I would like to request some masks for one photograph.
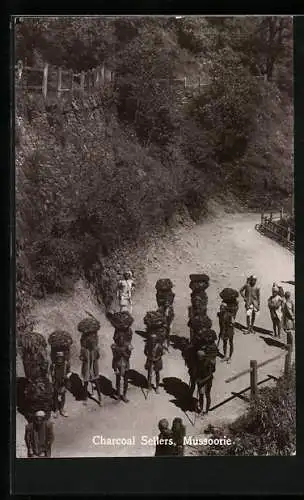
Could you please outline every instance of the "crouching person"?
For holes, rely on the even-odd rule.
[[[146,361],[145,368],[148,372],[148,389],[151,390],[152,386],[152,376],[153,370],[155,373],[155,377],[156,383],[155,388],[155,392],[159,393],[160,376],[160,372],[163,367],[162,355],[163,357],[163,347],[158,338],[156,334],[151,334],[148,338],[144,351],[144,353],[147,357]]]
[[[157,440],[155,452],[155,456],[169,456],[175,454],[175,449],[172,430],[169,427],[169,423],[167,419],[161,419],[158,424],[158,427],[160,432],[157,438]]]
[[[51,458],[51,448],[54,440],[53,425],[50,421],[46,419],[46,412],[40,410],[35,413],[33,421],[27,424],[25,430],[25,441],[27,448],[28,458]]]

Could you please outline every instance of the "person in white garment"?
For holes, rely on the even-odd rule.
[[[123,277],[124,278],[119,281],[118,286],[117,295],[119,303],[119,307],[121,312],[127,311],[132,314],[133,305],[132,300],[132,296],[135,289],[135,282],[131,271],[128,270],[124,272]]]

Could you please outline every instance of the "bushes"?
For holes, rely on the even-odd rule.
[[[200,454],[209,455],[290,455],[295,452],[296,444],[296,403],[295,380],[295,369],[294,366],[289,377],[280,379],[275,387],[266,387],[260,390],[258,399],[250,405],[250,407],[246,414],[238,419],[227,428],[218,429],[213,434],[213,438],[219,438],[225,436],[233,441],[231,446],[209,448],[201,450]]]

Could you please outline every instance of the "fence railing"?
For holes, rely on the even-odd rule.
[[[250,385],[238,393],[233,393],[237,396],[249,390],[250,390],[250,399],[256,399],[258,392],[258,386],[267,381],[271,379],[276,379],[276,377],[269,375],[264,379],[258,382],[258,369],[280,358],[285,354],[284,367],[284,376],[287,377],[290,373],[292,357],[292,344],[286,344],[286,353],[281,353],[258,364],[256,360],[250,360],[250,368],[243,371],[225,380],[226,383],[229,383],[235,380],[244,375],[250,374]]]
[[[279,214],[273,213],[272,211],[269,215],[261,214],[261,222],[255,226],[260,233],[265,235],[277,241],[288,248],[292,251],[294,251],[295,237],[295,233],[288,224],[284,224],[284,215],[282,209]]]
[[[30,91],[40,91],[45,99],[50,92],[56,93],[59,99],[64,92],[74,92],[87,93],[102,87],[107,84],[113,83],[114,79],[114,72],[108,69],[103,66],[99,66],[88,71],[83,71],[76,73],[71,70],[64,70],[62,67],[56,68],[47,64],[42,67],[37,68],[24,65],[20,60],[15,67],[16,85]]]

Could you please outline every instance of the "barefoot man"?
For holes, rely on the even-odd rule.
[[[247,333],[254,333],[254,329],[253,329],[255,321],[256,315],[260,309],[260,290],[257,284],[257,280],[256,276],[252,275],[247,279],[246,283],[240,290],[240,294],[243,298],[245,303],[246,314],[247,328]]]

